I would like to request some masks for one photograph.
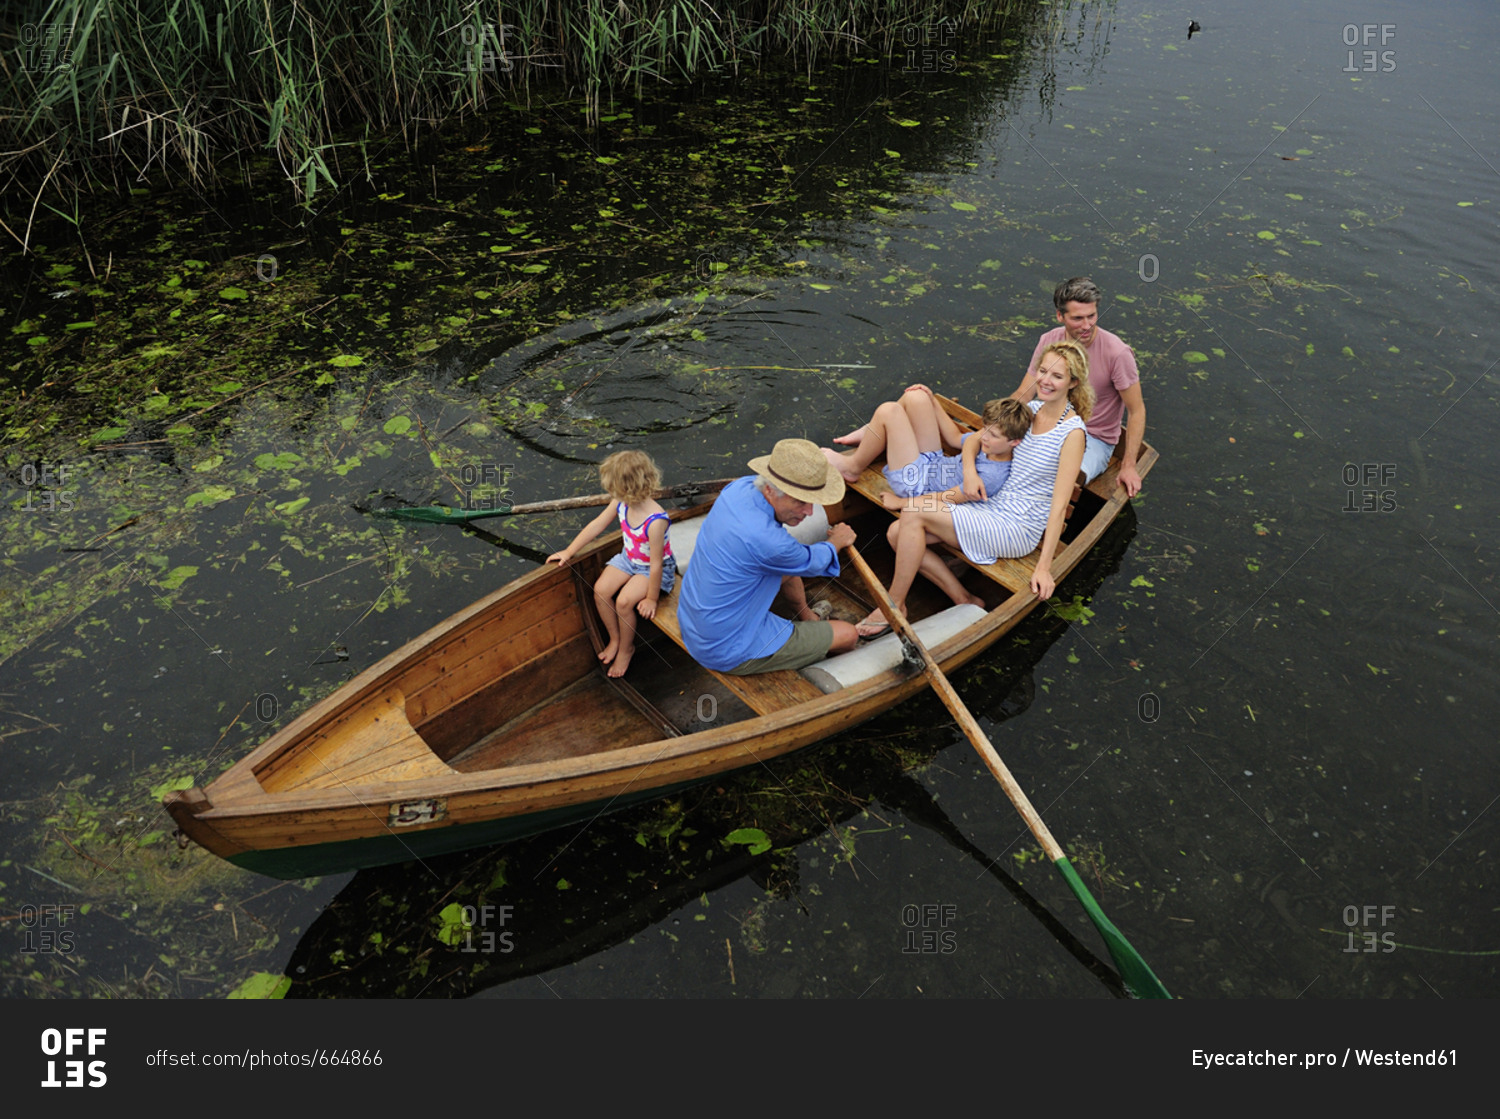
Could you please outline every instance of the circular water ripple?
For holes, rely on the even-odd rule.
[[[549,455],[577,459],[582,445],[608,443],[633,436],[688,428],[734,412],[743,393],[742,371],[716,368],[716,362],[734,343],[742,325],[732,317],[691,304],[681,309],[660,305],[632,307],[586,321],[572,323],[518,346],[495,359],[481,378],[499,426],[519,440]]]

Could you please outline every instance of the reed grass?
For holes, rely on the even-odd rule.
[[[265,150],[273,154],[296,196],[305,204],[358,169],[361,139],[397,137],[412,146],[429,130],[481,111],[491,99],[530,95],[535,87],[583,96],[592,121],[616,92],[792,60],[812,68],[826,53],[868,49],[889,53],[905,30],[944,18],[968,27],[1032,0],[596,0],[29,0],[18,24],[0,40],[0,224],[25,246],[39,209],[76,213],[79,196],[97,190],[121,190],[160,171],[202,190],[216,185],[225,167]]]

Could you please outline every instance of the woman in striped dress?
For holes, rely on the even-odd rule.
[[[912,500],[887,534],[896,554],[896,571],[890,588],[893,603],[904,612],[906,596],[919,570],[959,604],[983,602],[968,592],[929,545],[940,542],[959,547],[972,562],[984,564],[1028,555],[1042,544],[1030,586],[1040,599],[1048,599],[1056,586],[1049,569],[1059,542],[1068,503],[1080,469],[1085,441],[1085,424],[1094,403],[1084,348],[1066,339],[1044,348],[1034,375],[1037,391],[1030,430],[1014,452],[1010,477],[1000,492],[982,501],[967,501],[961,487]],[[874,636],[886,630],[885,617],[877,610],[857,627],[862,636]]]

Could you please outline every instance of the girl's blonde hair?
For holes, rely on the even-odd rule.
[[[1091,415],[1095,402],[1095,394],[1089,379],[1087,352],[1080,344],[1071,340],[1062,340],[1046,346],[1036,360],[1039,366],[1042,359],[1055,352],[1062,356],[1066,363],[1070,379],[1067,397],[1080,418],[1087,422]]]
[[[620,451],[610,455],[600,464],[599,471],[601,483],[612,498],[627,505],[649,500],[661,486],[662,480],[660,470],[648,455],[639,451]]]

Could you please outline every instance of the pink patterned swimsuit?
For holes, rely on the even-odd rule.
[[[630,525],[627,518],[627,505],[618,501],[617,508],[624,545],[622,552],[609,560],[609,565],[632,575],[650,576],[651,556],[649,530],[652,522],[658,519],[670,520],[665,512],[659,512],[651,515],[637,528]],[[670,593],[675,581],[676,564],[668,537],[663,538],[662,594]]]

